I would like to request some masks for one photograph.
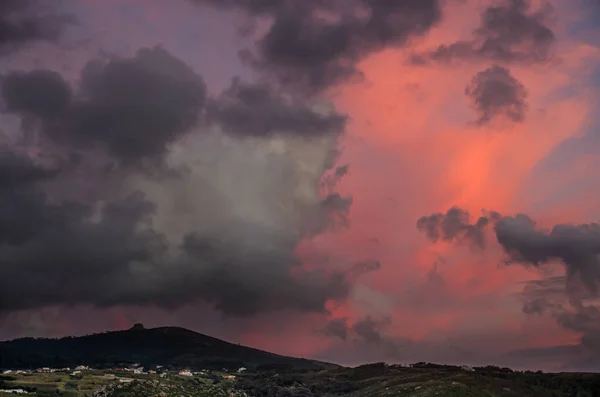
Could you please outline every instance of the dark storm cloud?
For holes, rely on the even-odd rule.
[[[600,253],[600,225],[595,223],[576,225],[559,224],[553,227],[549,232],[538,228],[533,220],[526,215],[520,214],[513,217],[503,217],[496,224],[494,228],[497,239],[507,254],[510,261],[538,266],[554,261],[559,261],[565,264],[567,275],[580,277],[582,281],[590,291],[597,292],[600,281],[600,261],[598,257]]]
[[[345,340],[348,338],[349,329],[348,328],[348,318],[335,318],[330,320],[326,327],[324,331],[326,335],[336,337]]]
[[[0,146],[0,188],[5,189],[15,189],[22,185],[27,185],[31,183],[44,180],[56,175],[59,170],[40,167],[33,164],[31,160],[23,155],[19,155],[6,145]]]
[[[28,73],[14,72],[5,77],[3,85],[3,95],[7,105],[7,110],[27,116],[34,116],[43,122],[46,134],[56,142],[67,143],[80,148],[89,148],[100,145],[116,158],[124,162],[129,162],[141,158],[163,155],[167,145],[183,134],[195,123],[205,101],[206,89],[203,80],[187,65],[160,47],[140,49],[133,58],[90,61],[82,71],[80,89],[76,96],[72,97],[70,88],[61,76],[54,72],[42,70],[36,70]]]
[[[389,320],[378,322],[368,316],[349,325],[347,318],[334,318],[329,321],[324,331],[327,335],[339,338],[346,341],[350,336],[355,336],[361,341],[370,344],[380,344],[384,339],[379,330],[382,325],[389,322]]]
[[[564,329],[575,332],[581,335],[579,344],[564,346],[557,346],[529,351],[520,351],[519,354],[529,355],[533,354],[549,356],[564,356],[564,369],[569,370],[589,371],[600,365],[600,308],[595,301],[596,296],[579,280],[566,277],[549,277],[544,279],[527,282],[523,292],[523,312],[530,315],[549,315]]]
[[[320,114],[301,103],[293,103],[291,99],[284,97],[281,93],[276,93],[272,87],[262,84],[246,84],[236,79],[229,88],[216,100],[210,101],[207,107],[207,112],[210,120],[220,123],[229,132],[247,136],[267,136],[275,134],[288,133],[303,135],[308,137],[321,134],[340,133],[344,129],[347,117],[336,113],[328,114]]]
[[[36,41],[54,41],[59,38],[64,28],[68,23],[72,23],[73,19],[69,16],[53,14],[51,9],[48,9],[49,2],[43,2],[35,0],[2,0],[0,3],[0,52],[14,50],[26,44]]]
[[[503,216],[495,212],[490,212],[479,218],[475,224],[470,224],[468,212],[457,207],[453,207],[444,214],[438,213],[422,217],[417,222],[417,228],[434,242],[440,239],[447,241],[460,241],[464,239],[470,240],[480,247],[484,248],[484,234],[487,224],[493,223],[496,240],[504,249],[508,263],[518,263],[539,267],[556,260],[565,265],[567,276],[571,277],[575,276],[579,277],[589,290],[596,294],[600,280],[600,225],[595,223],[576,225],[560,224],[556,225],[549,231],[538,228],[533,220],[525,214],[518,214],[514,216]]]
[[[63,116],[70,104],[72,97],[72,92],[70,86],[59,73],[47,70],[36,70],[28,72],[23,72],[17,71],[10,74],[5,77],[2,82],[2,95],[6,103],[7,111],[21,114],[35,116],[45,120],[54,119]]]
[[[289,100],[268,86],[237,83],[223,95],[208,100],[204,81],[192,69],[160,47],[139,50],[133,57],[92,60],[84,67],[77,86],[71,87],[61,75],[48,70],[14,71],[4,77],[1,90],[7,111],[21,117],[24,136],[33,130],[41,137],[34,147],[7,141],[0,151],[0,299],[0,312],[60,305],[153,305],[171,307],[200,301],[209,302],[227,315],[246,316],[279,309],[326,313],[325,302],[344,300],[359,275],[379,269],[379,263],[357,263],[339,271],[303,270],[295,249],[303,239],[346,225],[352,199],[335,193],[335,184],[348,172],[346,167],[335,168],[337,139],[345,127],[345,118],[332,110],[314,108],[302,102]],[[164,159],[156,164],[173,173],[148,174],[142,165],[148,157]],[[321,195],[325,174],[335,175]],[[131,167],[108,167],[114,159]]]
[[[509,69],[496,65],[491,67],[477,73],[465,90],[465,94],[473,101],[475,108],[479,114],[477,125],[484,125],[499,117],[505,117],[513,122],[518,123],[524,121],[528,107],[526,102],[527,92],[523,84],[510,74]]]
[[[369,317],[365,317],[367,318],[360,320],[353,324],[352,330],[357,336],[361,338],[365,341],[369,343],[380,344],[383,338],[377,328],[379,324]]]
[[[293,247],[275,252],[268,252],[252,247],[243,247],[247,251],[242,254],[232,251],[233,244],[226,241],[207,241],[195,235],[186,236],[183,247],[184,255],[183,263],[189,263],[188,272],[184,274],[187,280],[174,280],[185,287],[184,292],[191,295],[191,291],[198,289],[198,294],[203,300],[213,303],[216,308],[227,314],[242,316],[252,315],[261,312],[288,309],[310,312],[325,312],[325,302],[330,299],[342,299],[347,296],[352,280],[349,274],[337,272],[328,275],[320,271],[308,272],[296,277],[290,275],[291,268],[300,265],[299,260],[292,254]],[[254,225],[251,230],[257,234],[265,231]],[[203,267],[193,266],[199,261],[206,263]],[[262,241],[260,236],[254,237]]]
[[[549,230],[541,229],[528,215],[502,216],[497,213],[492,212],[485,216],[487,222],[492,223],[496,239],[504,250],[507,264],[515,263],[540,268],[555,261],[565,266],[565,276],[547,276],[539,280],[527,282],[523,290],[523,312],[529,315],[550,315],[562,328],[582,334],[580,344],[570,346],[554,347],[548,350],[540,349],[523,351],[515,353],[527,356],[536,355],[564,355],[567,362],[566,368],[580,370],[593,368],[600,364],[600,309],[597,304],[600,282],[600,225],[596,223],[574,225],[566,224],[557,224]],[[466,228],[475,227],[469,224],[467,211],[455,208],[448,211],[447,215],[437,214],[421,218],[417,227],[433,241],[441,238],[451,241]]]
[[[199,112],[205,101],[206,89],[204,82],[190,67],[160,47],[149,49],[140,49],[132,59],[114,59],[106,63],[95,61],[88,63],[82,73],[81,90],[82,99],[72,105],[72,128],[64,136],[60,130],[56,139],[64,138],[82,145],[97,143],[105,145],[110,153],[122,160],[163,154],[165,146],[187,131],[196,121]]]
[[[240,8],[248,11],[252,13],[261,14],[261,13],[270,14],[274,13],[290,2],[286,0],[190,0],[193,2],[199,4],[205,4],[224,9]]]
[[[101,203],[54,202],[45,191],[57,171],[43,169],[27,157],[5,148],[0,153],[0,254],[3,259],[0,269],[0,312],[64,304],[91,304],[99,306],[122,305],[137,305],[176,306],[198,300],[209,302],[228,315],[245,316],[267,311],[289,309],[301,311],[325,312],[325,301],[344,299],[357,275],[379,267],[357,265],[346,272],[325,273],[315,270],[292,276],[289,271],[300,263],[293,253],[295,242],[285,245],[267,229],[255,224],[246,226],[255,241],[280,241],[276,248],[265,249],[251,244],[244,246],[233,236],[215,233],[212,238],[198,235],[186,235],[176,255],[170,254],[166,236],[152,228],[151,220],[157,207],[140,192],[106,200],[99,211],[95,207]]]
[[[237,1],[191,0],[198,4],[216,5],[225,8],[239,8],[257,16],[268,16],[273,20],[269,30],[258,42],[256,52],[246,51],[242,56],[253,66],[269,75],[274,75],[284,84],[305,92],[314,93],[341,82],[362,77],[356,65],[365,56],[391,46],[402,46],[412,37],[423,35],[441,19],[441,6],[439,0],[409,0],[401,1],[379,0],[315,0],[299,2],[287,1]]]
[[[436,49],[428,53],[415,55],[412,61],[417,64],[432,62],[448,62],[454,60],[482,60],[498,62],[513,62],[542,63],[547,61],[552,57],[556,36],[549,24],[552,8],[547,2],[538,10],[532,9],[530,0],[497,0],[482,13],[480,26],[473,31],[473,40],[458,41],[451,44],[441,45]]]
[[[329,321],[324,331],[326,335],[338,338],[344,341],[352,340],[358,348],[375,349],[379,349],[386,359],[395,359],[406,358],[405,354],[416,347],[416,344],[407,339],[390,337],[383,334],[380,330],[391,323],[390,318],[374,319],[369,315],[351,324],[349,324],[346,318],[336,318]]]
[[[418,230],[424,233],[433,242],[440,240],[451,242],[456,241],[468,241],[475,247],[483,249],[485,245],[485,230],[489,222],[489,218],[485,216],[479,217],[474,224],[470,224],[470,214],[466,211],[457,207],[453,207],[445,213],[435,213],[428,216],[424,216],[418,219],[417,224]],[[496,214],[491,214],[492,218]]]

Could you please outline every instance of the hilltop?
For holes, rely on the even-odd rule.
[[[242,367],[259,370],[278,369],[300,370],[317,369],[327,369],[338,367],[333,364],[311,360],[284,356],[228,342],[183,328],[175,327],[163,327],[147,329],[139,324],[128,330],[107,332],[77,337],[66,337],[58,339],[38,338],[22,338],[0,343],[0,368],[74,367],[80,365],[86,365],[98,368],[108,368],[129,365],[136,363],[147,367],[161,365],[174,368],[209,369],[235,369]]]

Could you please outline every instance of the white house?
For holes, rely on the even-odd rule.
[[[244,367],[240,367],[237,371],[239,373],[241,373],[247,370],[248,369]]]
[[[189,370],[181,370],[179,373],[179,375],[184,376],[193,376],[192,372]]]

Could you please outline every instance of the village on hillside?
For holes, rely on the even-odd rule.
[[[235,380],[237,375],[246,371],[246,367],[241,367],[234,371],[223,369],[219,371],[209,370],[173,369],[158,365],[150,369],[145,368],[138,363],[121,367],[98,369],[84,365],[80,365],[74,368],[59,368],[43,367],[35,369],[5,369],[1,371],[0,380],[0,396],[11,394],[42,396],[46,395],[44,390],[58,390],[62,395],[79,396],[90,396],[95,395],[100,391],[125,385],[138,381],[145,382],[152,381],[195,380],[204,384],[215,384]],[[68,393],[71,388],[72,393]]]

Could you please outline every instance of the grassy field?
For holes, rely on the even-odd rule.
[[[58,373],[40,373],[13,375],[0,375],[0,381],[3,389],[23,389],[29,392],[23,396],[32,397],[81,397],[104,396],[136,397],[157,396],[167,397],[171,396],[200,397],[225,397],[244,396],[246,393],[236,393],[233,381],[224,379],[216,384],[208,377],[196,376],[192,378],[172,374],[163,378],[157,375],[122,373],[111,371],[85,371],[80,375],[72,376],[68,374]],[[16,396],[12,393],[4,393],[0,390],[0,397]],[[133,381],[124,383],[120,381],[122,379]],[[220,378],[222,374],[215,374]]]
[[[50,396],[81,397],[93,396],[94,392],[103,386],[115,381],[108,372],[96,371],[90,371],[80,376],[72,376],[68,374],[60,373],[39,373],[19,375],[0,376],[0,380],[3,380],[3,389],[11,388],[14,389],[35,390],[35,392],[28,392],[27,396],[37,397]],[[9,395],[13,397],[16,394],[2,393],[0,390],[0,397]]]

